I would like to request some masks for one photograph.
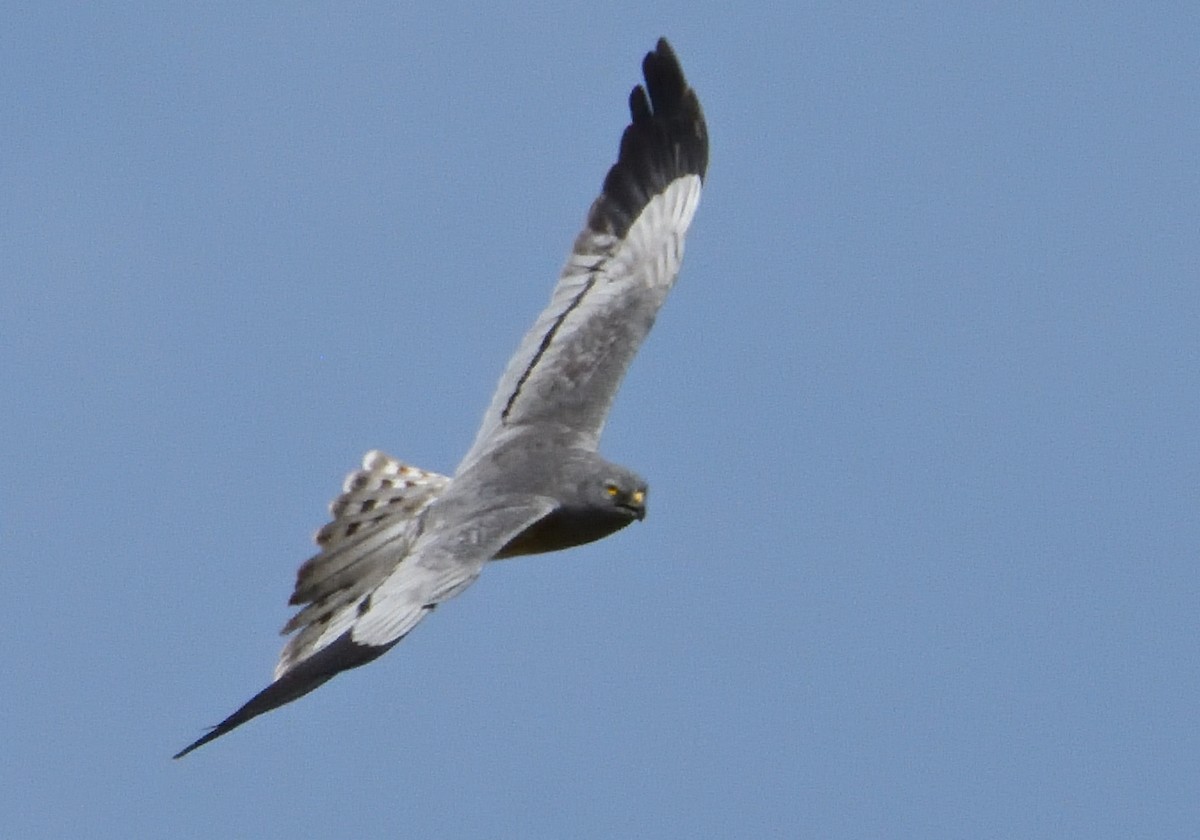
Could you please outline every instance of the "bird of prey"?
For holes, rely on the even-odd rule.
[[[684,238],[696,211],[708,162],[707,130],[701,107],[665,38],[643,60],[644,85],[634,86],[629,101],[631,119],[622,136],[617,161],[608,172],[547,305],[507,366],[473,444],[452,478],[404,464],[378,451],[369,452],[331,506],[331,520],[315,536],[320,551],[300,567],[290,604],[300,607],[281,632],[293,635],[283,649],[271,683],[230,716],[175,756],[181,757],[255,717],[307,694],[340,672],[370,662],[398,643],[436,606],[469,587],[489,560],[563,549],[600,539],[645,516],[647,485],[635,472],[604,460],[596,450],[617,387],[677,276],[683,255]]]

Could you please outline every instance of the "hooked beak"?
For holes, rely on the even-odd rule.
[[[645,504],[646,494],[644,490],[635,490],[631,496],[628,503],[624,507],[630,511],[638,521],[644,520],[646,513],[646,508]]]

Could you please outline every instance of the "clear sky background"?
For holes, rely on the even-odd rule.
[[[1059,838],[1187,837],[1200,833],[1200,570],[1200,20],[1193,4],[752,4],[588,2],[523,6],[367,4],[22,4],[5,8],[0,36],[0,470],[1,633],[0,822],[12,838],[582,837]],[[712,142],[709,178],[679,283],[625,381],[602,450],[650,480],[650,517],[612,538],[568,553],[499,563],[384,658],[174,763],[170,756],[267,684],[294,574],[345,475],[372,446],[431,469],[451,471],[470,443],[505,361],[542,306],[615,150],[641,58],[661,33],[669,36],[706,108]]]

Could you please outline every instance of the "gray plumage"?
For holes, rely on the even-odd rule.
[[[631,120],[622,137],[618,160],[609,171],[547,306],[521,343],[503,374],[475,441],[452,478],[406,465],[378,451],[367,452],[361,470],[351,473],[330,509],[331,521],[316,534],[320,552],[300,567],[290,603],[300,608],[281,631],[292,635],[280,656],[273,682],[228,718],[175,756],[180,757],[259,715],[304,695],[342,671],[371,661],[395,645],[429,612],[470,585],[490,560],[563,549],[602,538],[645,516],[646,483],[636,474],[597,455],[600,434],[619,383],[674,282],[682,260],[684,238],[698,203],[708,159],[707,130],[700,105],[666,40],[643,59],[644,81],[630,95]]]

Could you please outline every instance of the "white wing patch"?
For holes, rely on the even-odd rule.
[[[682,263],[685,237],[699,203],[702,183],[699,175],[685,175],[671,182],[663,192],[652,197],[621,240],[607,233],[585,229],[576,241],[548,305],[523,340],[503,376],[472,447],[455,472],[460,475],[499,439],[500,428],[523,418],[522,394],[534,394],[533,403],[543,411],[555,401],[547,396],[560,388],[572,390],[582,387],[576,378],[599,368],[598,360],[608,358],[615,369],[610,379],[591,391],[596,397],[576,427],[580,445],[595,449],[618,381],[674,283]],[[618,351],[605,345],[620,343]]]
[[[606,273],[613,275],[629,274],[656,288],[662,288],[664,295],[673,286],[683,260],[684,239],[698,207],[702,183],[698,175],[687,175],[673,181],[664,192],[652,198],[630,228],[622,246],[605,269]]]
[[[350,627],[373,590],[406,558],[419,529],[419,515],[445,490],[450,478],[406,464],[374,449],[364,456],[362,468],[349,474],[343,484],[343,493],[329,505],[332,520],[318,531],[314,539],[322,551],[300,567],[290,604],[304,605],[284,626],[282,634],[297,632],[284,647],[275,670],[276,679],[324,647]]]

